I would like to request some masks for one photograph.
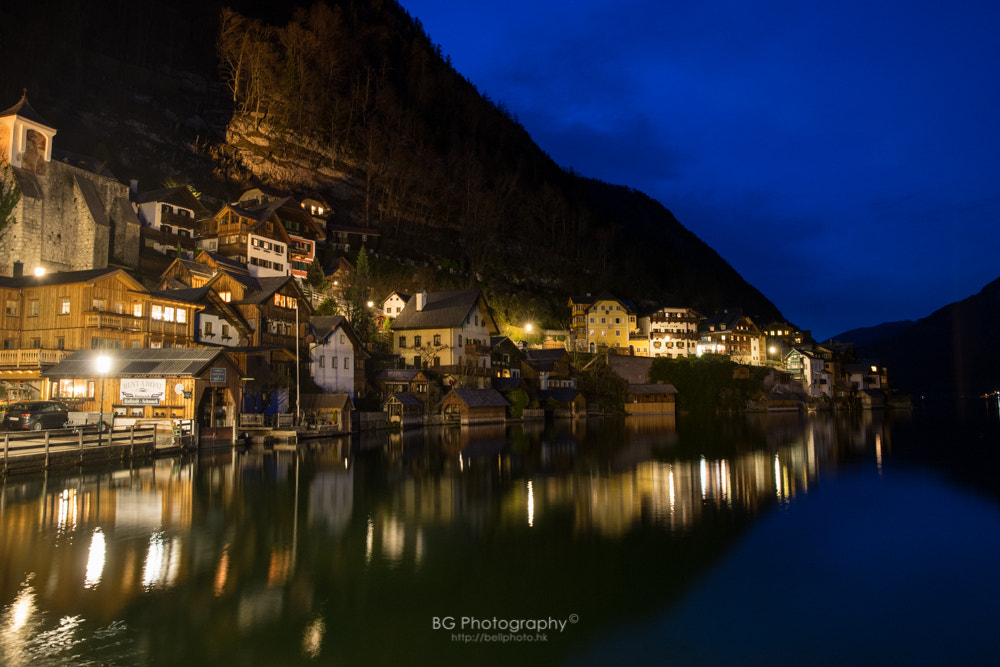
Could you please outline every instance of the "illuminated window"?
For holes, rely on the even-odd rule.
[[[143,311],[143,307],[141,303],[133,303],[133,317],[142,317]]]
[[[67,297],[61,299],[60,305],[60,309],[59,314],[65,315],[70,313],[70,299]]]
[[[225,302],[231,302],[232,294],[230,291],[219,292],[219,297]]]
[[[186,309],[178,308],[176,312],[176,321],[179,323],[186,323]]]
[[[155,304],[151,306],[151,313],[150,317],[154,320],[163,320],[163,307],[160,305],[155,305]]]

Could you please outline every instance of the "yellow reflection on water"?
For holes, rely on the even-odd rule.
[[[89,550],[84,583],[84,588],[89,589],[97,586],[100,582],[106,558],[106,541],[102,530],[99,527],[94,530]]]
[[[214,592],[216,596],[221,596],[224,591],[226,582],[228,578],[229,561],[228,544],[223,547],[223,549],[216,571],[214,579]]]
[[[325,624],[322,618],[318,617],[306,627],[303,639],[303,650],[307,657],[314,659],[318,657],[320,653],[323,637],[325,633]]]
[[[534,497],[532,481],[528,480],[527,484],[528,498],[527,502],[528,522],[529,527],[533,527],[534,523]]]
[[[60,533],[72,531],[76,529],[78,510],[76,500],[76,489],[64,489],[60,494],[58,498],[57,515],[57,529]]]

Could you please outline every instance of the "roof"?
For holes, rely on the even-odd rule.
[[[43,192],[40,183],[35,173],[26,169],[19,167],[12,167],[14,175],[20,188],[22,196],[32,199],[43,199]]]
[[[138,193],[134,197],[135,203],[140,204],[155,202],[162,202],[169,203],[173,205],[191,209],[196,213],[204,214],[208,212],[207,208],[200,202],[187,186],[178,186],[174,187]]]
[[[525,381],[521,378],[517,377],[495,377],[490,381],[493,388],[499,391],[506,391],[519,389]]]
[[[426,292],[426,302],[421,310],[417,310],[418,294],[411,297],[404,308],[392,323],[392,330],[450,328],[462,326],[466,319],[482,298],[480,290],[457,290],[457,291]],[[496,325],[492,321],[492,316],[486,307],[492,330],[496,332]]]
[[[354,409],[348,393],[336,393],[334,394],[302,394],[300,406],[301,410],[327,410],[331,409],[342,410]]]
[[[123,270],[119,268],[109,268],[94,269],[75,271],[46,273],[42,276],[27,275],[17,278],[0,276],[0,287],[21,288],[39,286],[68,284],[84,282],[94,282],[118,274],[141,287],[141,284],[136,281]]]
[[[625,380],[631,385],[639,385],[648,383],[648,375],[654,359],[650,357],[636,357],[613,354],[608,354],[608,364],[617,375]]]
[[[387,369],[379,372],[376,376],[376,381],[410,382],[421,371],[412,369]]]
[[[551,388],[553,389],[541,390],[538,393],[539,401],[543,402],[549,399],[562,403],[573,402],[583,394],[577,388]]]
[[[357,354],[362,355],[367,358],[369,356],[357,334],[353,327],[345,317],[337,315],[327,316],[314,316],[309,317],[309,328],[315,338],[315,342],[319,343],[323,342],[338,329],[341,329],[349,338]]]
[[[485,407],[506,407],[510,405],[506,399],[495,389],[486,389],[454,388],[442,401],[453,395],[470,408]]]
[[[415,395],[404,393],[395,393],[387,397],[383,404],[390,400],[394,400],[405,406],[419,407],[423,409],[424,405]]]
[[[26,89],[25,89],[19,102],[0,113],[0,118],[10,116],[17,116],[52,129],[56,129],[36,111],[31,106],[28,101],[26,95]]]
[[[43,372],[43,377],[95,377],[100,375],[96,368],[96,361],[99,356],[107,356],[111,361],[107,376],[193,376],[201,374],[207,367],[222,357],[227,358],[222,348],[206,347],[190,348],[94,350],[80,350],[71,354],[58,364]]]

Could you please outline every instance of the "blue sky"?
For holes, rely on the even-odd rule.
[[[659,200],[780,308],[787,318],[822,339],[855,327],[925,316],[942,306],[975,293],[1000,275],[1000,8],[996,2],[744,2],[509,0],[503,3],[456,3],[439,0],[400,0],[464,76],[492,99],[504,103],[554,161],[583,175],[636,188]]]

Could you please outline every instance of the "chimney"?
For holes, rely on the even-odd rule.
[[[138,190],[138,179],[130,179],[130,190],[132,194],[137,194]]]
[[[425,290],[421,290],[414,295],[415,305],[417,312],[421,312],[424,308],[426,304],[427,295]]]
[[[18,278],[23,276],[23,263],[20,261],[14,261],[13,264],[13,274],[12,274],[14,278]]]

